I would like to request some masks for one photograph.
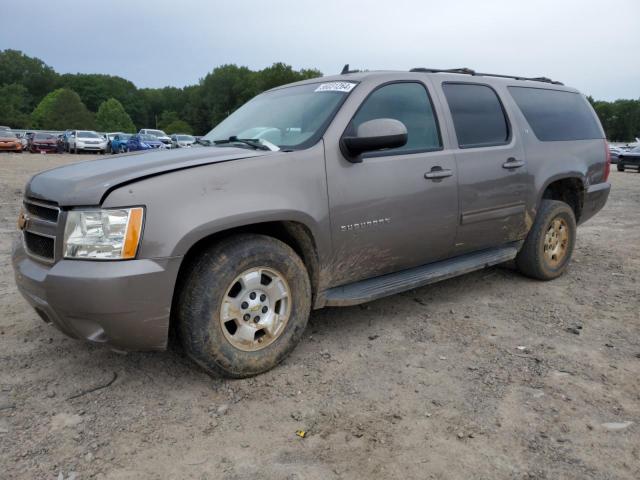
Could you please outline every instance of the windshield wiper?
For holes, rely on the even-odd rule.
[[[232,136],[225,140],[215,140],[213,143],[216,145],[235,143],[240,143],[245,144],[259,150],[272,150],[268,146],[264,144],[258,139],[241,139],[236,136]]]

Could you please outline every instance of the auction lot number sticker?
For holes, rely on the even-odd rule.
[[[347,82],[331,82],[329,83],[324,83],[319,86],[315,89],[315,92],[350,92],[356,85],[355,83]]]

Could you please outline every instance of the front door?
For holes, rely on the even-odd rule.
[[[458,210],[456,161],[452,151],[444,148],[434,107],[425,84],[417,81],[385,84],[381,86],[358,86],[356,100],[344,106],[353,112],[343,119],[341,127],[348,135],[362,123],[377,118],[392,118],[401,121],[407,128],[408,140],[405,146],[394,149],[363,154],[362,163],[351,163],[343,156],[337,143],[326,143],[326,152],[329,201],[334,252],[329,268],[332,285],[343,284],[447,258],[455,240]],[[339,133],[326,138],[340,138]]]

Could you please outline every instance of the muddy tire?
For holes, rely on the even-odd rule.
[[[574,248],[577,230],[575,216],[570,206],[563,202],[552,200],[542,200],[535,222],[527,237],[523,246],[516,258],[516,264],[519,271],[526,276],[541,280],[552,280],[563,274],[569,262]]]
[[[209,373],[238,378],[253,376],[275,367],[290,353],[302,337],[309,316],[311,303],[311,288],[307,271],[301,259],[287,244],[266,235],[240,234],[224,239],[202,252],[188,267],[180,288],[177,309],[178,332],[187,354]]]

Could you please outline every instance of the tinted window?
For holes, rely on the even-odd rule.
[[[487,146],[507,143],[509,137],[509,127],[501,104],[494,90],[485,85],[444,83],[443,88],[453,120],[459,147],[468,147]]]
[[[419,151],[439,149],[441,145],[435,117],[430,99],[425,88],[419,83],[398,83],[384,86],[374,91],[364,102],[354,117],[349,128],[349,134],[355,133],[359,125],[367,121],[380,118],[392,118],[400,121],[406,126],[408,133],[408,139],[406,145],[388,151],[397,152]]]
[[[546,89],[522,87],[509,87],[510,92],[538,139],[542,141],[561,141],[604,138],[600,128],[585,98],[578,93]]]

